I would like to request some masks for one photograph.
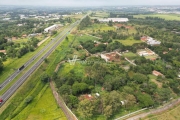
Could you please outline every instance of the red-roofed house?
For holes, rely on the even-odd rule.
[[[0,50],[0,52],[6,54],[6,50]]]
[[[117,52],[110,52],[112,53],[101,54],[101,58],[105,60],[106,62],[111,61],[119,61],[120,59],[120,54]]]
[[[85,95],[81,95],[79,98],[79,100],[85,100],[83,99],[92,100],[93,98],[94,97],[90,94],[83,94]]]
[[[141,36],[141,41],[146,42],[148,38],[147,36],[143,36],[142,38]]]
[[[153,75],[158,76],[165,76],[163,74],[159,72],[154,70],[152,73]]]

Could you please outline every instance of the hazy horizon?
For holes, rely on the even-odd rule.
[[[125,0],[127,1],[121,0],[110,0],[112,1],[106,0],[74,0],[66,0],[68,1],[60,0],[37,0],[30,0],[32,1],[26,0],[5,0],[0,2],[0,5],[25,5],[42,6],[113,6],[130,5],[180,5],[180,0],[173,0],[169,1],[159,0],[153,0],[149,1],[141,0]]]

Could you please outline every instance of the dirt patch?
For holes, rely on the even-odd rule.
[[[39,46],[46,41],[49,37],[46,37],[46,38],[38,43],[37,46]]]
[[[157,81],[158,80],[152,79],[150,80],[155,83],[158,87],[158,88],[162,88],[162,83]]]

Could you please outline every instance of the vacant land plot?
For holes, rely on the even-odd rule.
[[[123,56],[131,60],[135,59],[137,56],[137,54],[130,52],[126,53],[124,53]]]
[[[98,40],[98,38],[88,35],[82,35],[74,37],[74,39],[73,46],[78,47],[76,46],[80,45],[79,41],[85,42],[89,40],[93,40],[92,41]]]
[[[102,18],[109,17],[109,13],[101,11],[97,11],[95,14],[94,16],[93,14],[93,18]]]
[[[134,15],[135,18],[139,18],[152,17],[157,17],[167,20],[176,20],[180,21],[180,15],[176,14],[149,14],[147,15]]]
[[[60,70],[58,74],[61,76],[65,76],[66,75],[67,77],[67,73],[74,72],[76,75],[81,77],[84,73],[85,73],[83,64],[85,64],[85,61],[84,63],[79,61],[76,61],[74,65],[70,65],[70,63],[66,63],[61,65],[60,68]]]
[[[129,39],[125,40],[116,40],[118,41],[124,45],[127,46],[131,46],[136,43],[142,43],[142,41],[138,40]]]
[[[94,31],[95,32],[101,32],[110,30],[114,30],[117,28],[109,26],[106,24],[93,24],[93,25],[86,28],[87,31],[90,32]]]
[[[149,117],[150,118],[143,119],[146,120],[180,120],[180,111],[179,113],[180,109],[180,105],[171,110],[158,115]]]

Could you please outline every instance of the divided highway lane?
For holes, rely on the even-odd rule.
[[[48,57],[62,41],[69,33],[69,32],[70,31],[80,22],[78,21],[74,23],[70,28],[68,32],[64,33],[66,34],[64,35],[58,40],[56,44],[51,47],[51,49],[46,52],[44,56],[37,61],[22,77],[16,81],[16,83],[11,86],[1,97],[1,98],[3,101],[0,106],[2,106],[14,93],[25,81],[40,65],[44,60],[44,59]]]
[[[22,66],[23,67],[22,70],[17,69],[19,70],[17,70],[3,82],[0,86],[0,90],[1,90],[12,80],[18,75],[19,75],[20,72],[27,67],[37,58],[45,51],[54,43],[58,40],[58,38],[68,32],[71,27],[78,22],[77,20],[77,22],[71,25],[62,32],[57,36],[55,37],[57,38],[52,39],[48,44],[35,55]]]

